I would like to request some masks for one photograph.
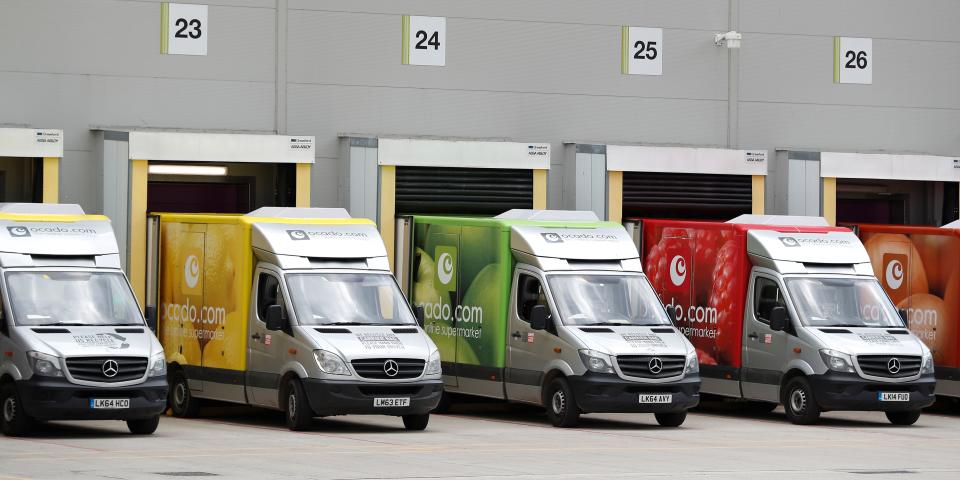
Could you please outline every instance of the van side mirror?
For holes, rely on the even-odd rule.
[[[157,318],[156,313],[157,311],[155,306],[147,305],[144,311],[144,316],[148,327],[151,331],[156,332],[157,330]]]
[[[547,328],[549,315],[547,307],[544,305],[536,305],[532,307],[530,314],[530,325],[533,330],[544,330]]]
[[[787,312],[785,307],[779,305],[771,308],[769,315],[770,329],[774,331],[784,331],[787,326]]]
[[[267,307],[266,312],[266,317],[265,321],[267,330],[274,331],[279,331],[284,330],[286,323],[285,313],[282,305],[275,304]]]
[[[424,311],[424,307],[421,305],[417,305],[413,307],[414,314],[417,322],[420,327],[423,328],[425,324],[424,315],[425,317]]]
[[[671,322],[671,323],[675,325],[677,321],[676,316],[676,312],[675,308],[671,306],[667,306],[665,309],[668,317]]]
[[[898,308],[897,311],[905,326],[909,325],[908,310],[903,308]]]

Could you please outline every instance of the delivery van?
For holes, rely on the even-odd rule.
[[[782,402],[789,420],[798,424],[814,424],[824,410],[883,410],[891,423],[905,425],[916,423],[922,408],[933,404],[935,384],[933,358],[929,349],[908,330],[898,311],[877,280],[867,251],[854,233],[845,228],[829,227],[823,218],[744,215],[728,222],[645,220],[641,222],[645,265],[654,287],[682,332],[691,340],[699,355],[705,393],[756,401],[772,409]]]
[[[437,405],[443,392],[438,348],[422,330],[389,269],[386,251],[375,225],[370,220],[350,218],[344,209],[290,208],[266,207],[244,215],[158,214],[150,223],[159,229],[147,257],[157,259],[154,295],[161,340],[166,349],[171,389],[170,406],[175,416],[188,417],[197,415],[200,399],[213,399],[285,411],[286,423],[291,430],[307,429],[314,417],[350,414],[381,414],[401,417],[408,430],[426,429],[430,413]]]
[[[905,313],[909,329],[929,347],[933,354],[937,381],[936,394],[960,398],[960,221],[942,227],[897,226],[893,225],[862,225],[854,226],[869,255],[874,274],[895,305]]]
[[[399,243],[411,246],[406,252],[412,283],[412,300],[422,315],[426,331],[440,347],[445,391],[544,406],[553,426],[574,427],[583,412],[652,412],[662,426],[679,426],[699,399],[698,364],[693,346],[674,328],[643,273],[637,249],[620,224],[599,221],[592,212],[512,210],[493,218],[419,216],[407,218],[401,232],[411,233]]]
[[[167,393],[166,364],[160,343],[146,326],[144,318],[121,266],[118,247],[109,219],[99,215],[86,215],[80,206],[67,204],[9,204],[0,204],[0,343],[0,425],[6,435],[29,435],[35,420],[124,420],[132,434],[151,434],[157,429],[160,414],[165,410]]]

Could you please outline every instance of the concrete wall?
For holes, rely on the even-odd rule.
[[[159,1],[143,0],[5,0],[0,3],[0,124],[64,129],[65,151],[61,177],[61,199],[98,212],[103,207],[96,129],[170,129],[285,133],[317,136],[317,162],[312,173],[312,204],[332,207],[343,200],[339,134],[463,137],[551,142],[554,154],[549,183],[549,206],[565,206],[563,142],[668,144],[817,151],[886,151],[954,155],[960,153],[960,30],[955,28],[960,2],[949,0],[804,0],[612,0],[589,2],[570,0],[407,1],[375,0],[209,0],[209,54],[203,58],[159,54]],[[447,16],[447,66],[443,68],[400,65],[401,14]],[[663,27],[663,77],[619,74],[620,25]],[[874,37],[874,85],[832,84],[832,39],[834,35]],[[737,52],[713,46],[712,35],[732,29],[743,32],[743,46]]]

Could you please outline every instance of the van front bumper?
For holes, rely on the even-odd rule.
[[[34,376],[30,379],[16,382],[16,387],[25,411],[30,417],[41,420],[121,420],[144,419],[160,415],[166,410],[168,386],[166,377],[150,377],[145,382],[135,385],[120,387],[107,386],[95,387],[76,385],[62,378]],[[130,399],[130,407],[123,409],[95,409],[91,407],[92,399]]]
[[[573,376],[568,378],[579,408],[586,413],[663,413],[684,411],[696,406],[699,402],[700,379],[698,375],[690,375],[672,383],[643,383],[624,380],[615,375],[591,373],[580,376]],[[641,395],[655,395],[658,394],[671,394],[673,400],[669,403],[640,403]]]
[[[887,383],[868,380],[853,374],[830,372],[822,375],[809,376],[814,393],[814,397],[822,410],[893,411],[908,411],[919,410],[933,404],[935,400],[935,389],[936,381],[933,375],[924,375],[914,381],[902,383]],[[881,392],[900,393],[910,393],[910,401],[881,401],[879,397]]]
[[[413,415],[426,414],[437,408],[443,389],[442,379],[416,381],[397,383],[382,383],[311,379],[304,379],[303,384],[311,407],[317,416],[329,416],[351,414]],[[374,407],[374,400],[378,398],[410,398],[409,407]]]

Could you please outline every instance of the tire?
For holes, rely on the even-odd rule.
[[[29,433],[34,425],[35,421],[25,413],[22,407],[22,402],[16,389],[15,383],[8,383],[0,387],[0,429],[6,436],[23,436]]]
[[[789,381],[786,386],[783,398],[783,402],[787,418],[793,423],[799,425],[811,425],[817,423],[820,417],[821,409],[817,403],[811,386],[808,380],[803,377],[796,377]]]
[[[580,412],[569,384],[565,378],[560,377],[552,380],[547,389],[544,401],[546,407],[547,415],[550,421],[555,427],[566,428],[575,427],[579,420]]]
[[[287,381],[284,391],[284,407],[286,424],[291,431],[302,431],[307,429],[312,425],[313,413],[301,382],[296,378],[292,378]]]
[[[159,415],[145,419],[139,419],[127,420],[126,423],[130,432],[135,435],[149,435],[154,433],[159,425],[160,417]]]
[[[922,412],[918,410],[916,411],[907,411],[885,412],[886,416],[891,424],[906,426],[912,425],[917,422]]]
[[[192,418],[198,416],[200,405],[200,400],[192,396],[185,374],[179,370],[172,373],[169,378],[169,382],[170,386],[169,391],[168,404],[174,416],[181,418]]]
[[[428,424],[430,415],[428,414],[423,414],[419,415],[403,415],[402,418],[405,429],[409,431],[420,431],[425,430]]]
[[[683,411],[679,412],[675,412],[655,413],[655,417],[658,424],[664,427],[678,427],[683,424],[687,415],[687,411]]]

